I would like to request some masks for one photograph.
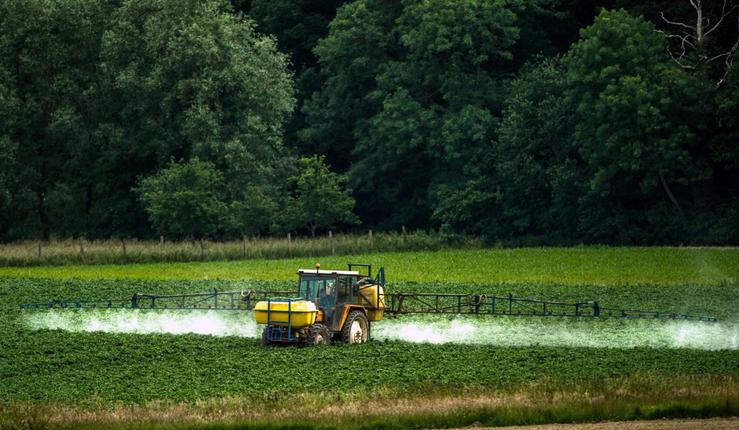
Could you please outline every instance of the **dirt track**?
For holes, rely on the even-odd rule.
[[[695,429],[704,430],[732,430],[739,429],[739,417],[732,418],[708,419],[663,420],[643,421],[611,422],[580,424],[567,424],[547,425],[525,426],[503,427],[502,429],[509,430],[618,430],[622,429],[631,430],[691,430]]]

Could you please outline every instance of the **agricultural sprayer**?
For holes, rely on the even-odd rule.
[[[262,340],[263,344],[320,344],[336,341],[347,343],[362,343],[370,340],[371,324],[386,317],[394,317],[405,314],[443,314],[497,316],[666,319],[715,322],[717,318],[675,312],[651,311],[613,307],[606,307],[594,300],[575,302],[553,301],[488,294],[386,292],[385,270],[381,267],[373,276],[372,264],[348,263],[348,270],[322,270],[317,263],[315,269],[299,269],[297,290],[290,291],[274,291],[258,290],[220,291],[216,289],[204,293],[160,294],[136,293],[129,299],[93,301],[75,300],[56,300],[44,303],[21,304],[23,310],[62,309],[204,309],[236,311],[253,311],[257,322],[264,326]]]

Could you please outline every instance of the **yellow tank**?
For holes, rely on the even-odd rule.
[[[373,310],[368,309],[367,314],[370,321],[379,321],[383,319],[385,303],[384,296],[384,289],[381,285],[369,284],[371,285],[360,286],[359,291],[358,304],[364,306],[371,308],[378,308]]]
[[[316,321],[317,309],[313,302],[302,300],[289,301],[289,314],[288,312],[288,301],[261,301],[256,303],[254,309],[257,324],[267,324],[269,318],[269,323],[276,325],[288,325],[288,315],[289,315],[291,327],[296,329],[306,327],[311,325]]]

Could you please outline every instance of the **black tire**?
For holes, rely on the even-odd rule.
[[[368,341],[369,337],[370,324],[366,316],[363,312],[356,310],[349,312],[349,314],[342,329],[342,340],[344,343],[351,344],[363,343]]]
[[[328,329],[325,325],[320,323],[316,323],[311,326],[306,340],[306,344],[311,345],[323,345],[329,343],[331,337]]]
[[[264,346],[270,346],[271,344],[267,337],[267,329],[266,326],[262,333],[261,340],[261,344]]]

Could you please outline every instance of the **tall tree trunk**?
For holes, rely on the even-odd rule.
[[[50,221],[45,204],[45,184],[48,173],[48,168],[46,160],[42,160],[41,164],[40,175],[38,182],[37,195],[37,209],[42,240],[46,242],[50,241]]]
[[[667,195],[669,199],[681,217],[681,219],[685,217],[683,210],[671,190],[665,179],[662,171],[660,169],[659,174],[659,178],[663,188]]]
[[[39,192],[38,195],[39,202],[38,205],[38,213],[40,225],[41,237],[44,242],[49,242],[50,238],[50,221],[43,202],[43,192]]]
[[[86,185],[84,193],[84,209],[82,223],[82,227],[84,232],[89,234],[90,222],[89,223],[93,202],[93,190],[91,185]]]

